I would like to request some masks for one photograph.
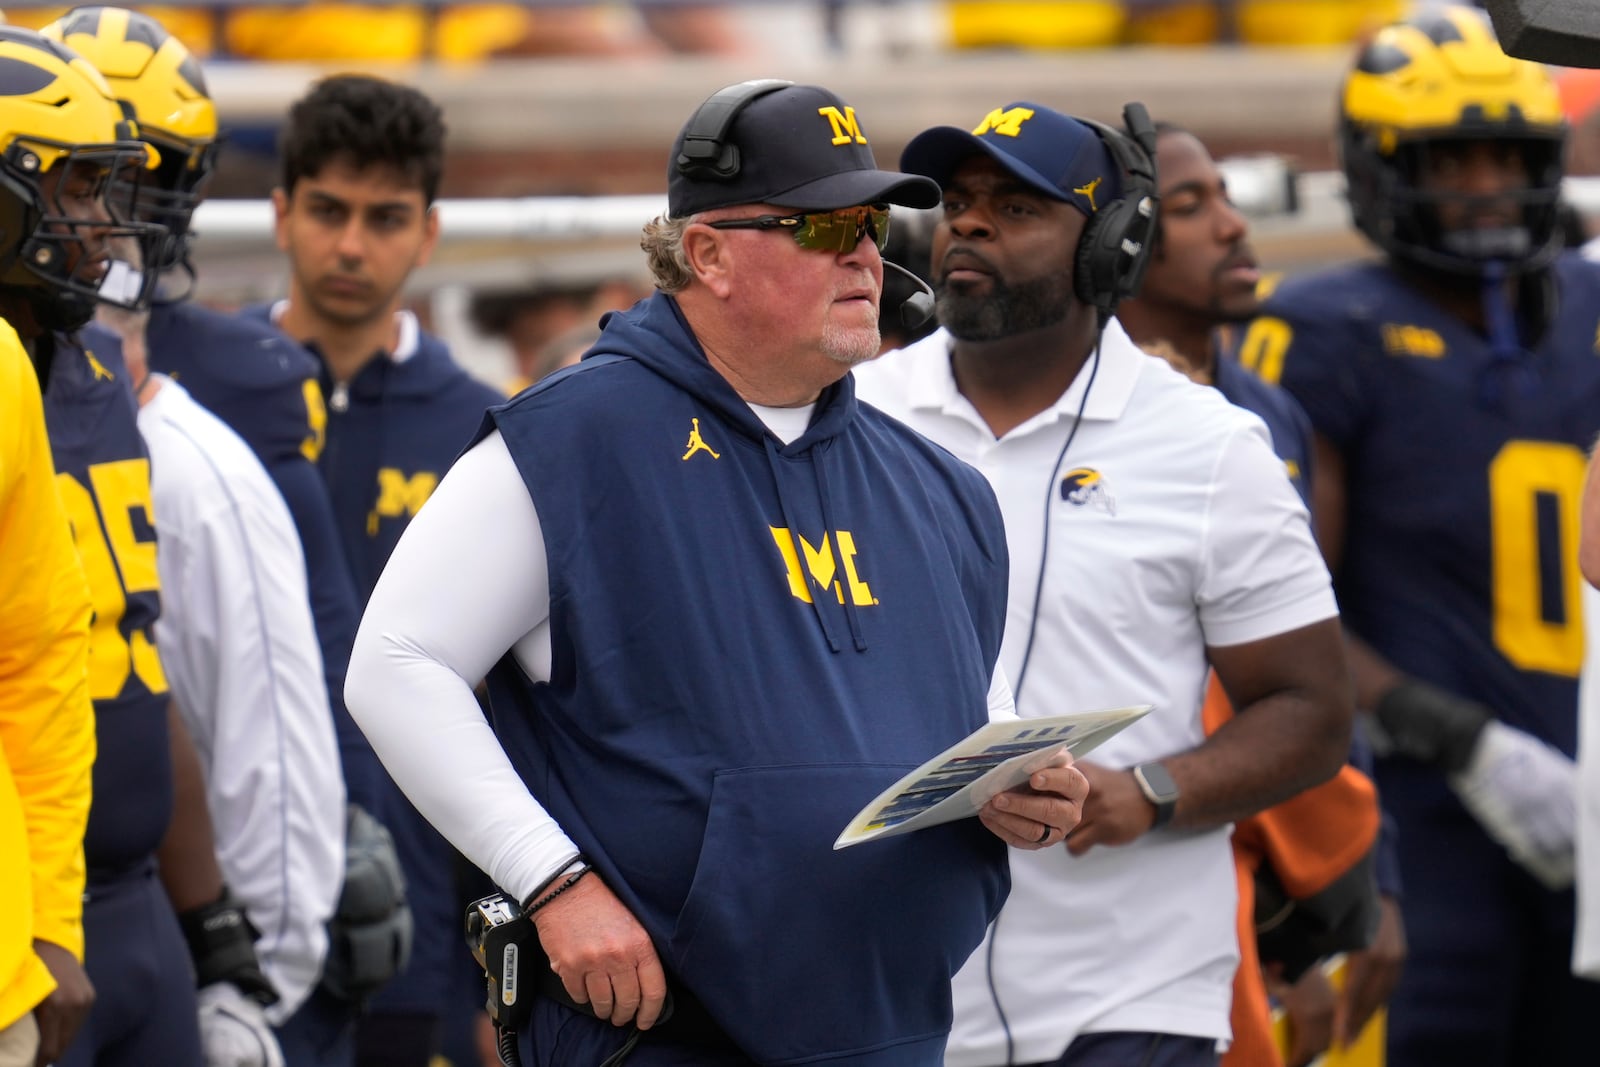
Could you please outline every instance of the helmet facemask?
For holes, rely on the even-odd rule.
[[[155,274],[109,258],[113,238],[131,238],[147,248],[162,241],[163,226],[133,221],[140,186],[138,176],[145,163],[144,146],[136,141],[74,146],[43,138],[15,138],[0,157],[0,229],[21,236],[0,264],[0,284],[23,292],[39,326],[54,330],[73,330],[87,324],[99,302],[132,309],[147,308],[154,290]],[[122,192],[111,192],[112,177],[123,174]]]
[[[1537,272],[1563,247],[1558,204],[1566,127],[1559,94],[1544,67],[1505,54],[1483,12],[1462,5],[1427,9],[1378,31],[1361,49],[1341,92],[1339,141],[1356,226],[1389,255],[1435,272],[1470,278]],[[1516,180],[1506,152],[1520,155],[1522,176]],[[1440,162],[1465,168],[1454,178]]]
[[[204,196],[217,160],[219,145],[215,142],[197,144],[180,140],[146,129],[141,132],[142,138],[156,146],[160,154],[160,162],[154,170],[137,176],[137,188],[129,188],[130,182],[126,176],[119,178],[114,195],[126,202],[137,199],[137,220],[158,224],[165,231],[161,240],[145,247],[145,259],[154,275],[180,268],[191,272],[192,217]]]
[[[215,165],[218,147],[217,117],[198,59],[162,25],[147,14],[116,7],[77,7],[43,30],[45,35],[70,46],[103,75],[126,117],[137,126],[137,136],[160,152],[156,169],[142,176],[137,193],[137,213],[130,218],[165,227],[165,238],[142,246],[149,274],[158,278],[165,272],[182,270],[193,288],[190,224]],[[162,288],[160,299],[165,302],[185,298],[170,283]],[[113,196],[132,203],[128,189],[117,189]]]
[[[1559,133],[1506,130],[1489,131],[1447,130],[1436,136],[1409,136],[1384,153],[1368,132],[1346,123],[1341,143],[1353,215],[1358,228],[1388,254],[1430,270],[1478,278],[1490,270],[1519,273],[1537,270],[1550,262],[1563,246],[1559,214],[1564,137]],[[1425,176],[1439,158],[1461,153],[1477,143],[1492,145],[1494,150],[1515,150],[1520,154],[1527,177],[1525,185],[1485,194],[1425,190]],[[1472,215],[1507,216],[1500,225],[1471,225]],[[1457,215],[1459,224],[1449,225],[1446,219]]]

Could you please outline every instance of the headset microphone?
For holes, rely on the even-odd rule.
[[[914,329],[920,326],[933,315],[935,307],[935,294],[933,289],[920,277],[913,272],[891,261],[885,259],[881,262],[886,269],[891,269],[912,282],[920,290],[907,297],[901,304],[899,312],[902,325],[907,329]]]

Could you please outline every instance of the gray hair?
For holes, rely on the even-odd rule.
[[[647,257],[647,264],[655,286],[664,293],[677,293],[687,288],[695,276],[684,251],[683,239],[685,230],[693,218],[670,218],[663,215],[653,219],[645,225],[639,243]]]

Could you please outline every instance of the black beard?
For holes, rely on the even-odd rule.
[[[945,283],[937,288],[936,308],[939,322],[957,339],[973,342],[993,341],[1058,324],[1066,318],[1072,306],[1074,297],[1070,276],[1058,274],[1010,286],[995,276],[993,292],[978,297],[955,291]]]

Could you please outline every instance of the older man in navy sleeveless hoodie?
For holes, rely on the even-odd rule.
[[[822,88],[767,81],[723,89],[690,119],[672,152],[668,216],[649,223],[643,240],[660,293],[609,319],[588,357],[491,412],[478,437],[404,535],[371,598],[352,661],[348,703],[394,777],[443,833],[528,908],[555,973],[586,1013],[541,997],[522,1047],[525,1063],[597,1066],[641,1030],[631,1066],[837,1063],[878,1067],[937,1067],[951,1021],[949,978],[977,945],[1008,889],[1004,846],[1056,847],[1078,820],[1088,785],[1075,767],[1051,767],[970,819],[835,852],[831,844],[856,811],[891,782],[996,715],[1011,715],[1009,689],[997,671],[1008,563],[999,509],[982,476],[856,398],[849,367],[876,354],[887,203],[933,207],[938,189],[923,179],[878,170],[856,112]],[[488,673],[494,731],[479,715],[469,684]],[[674,1010],[657,1028],[667,986]]]

